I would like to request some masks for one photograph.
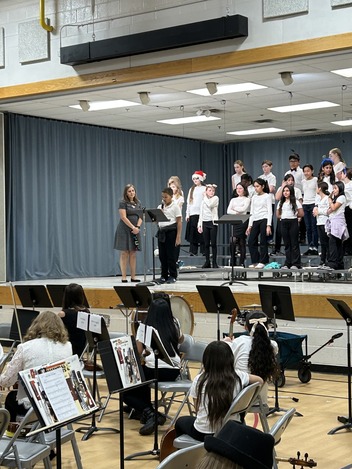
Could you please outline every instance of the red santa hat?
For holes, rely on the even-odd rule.
[[[193,175],[192,174],[192,179],[195,178],[199,178],[202,182],[206,179],[206,175],[203,171],[199,170],[200,171],[195,171]]]

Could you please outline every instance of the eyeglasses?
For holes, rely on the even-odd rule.
[[[199,180],[199,177],[193,177],[192,180]]]

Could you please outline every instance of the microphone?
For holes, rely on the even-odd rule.
[[[164,203],[162,199],[161,204],[161,209],[164,209]]]
[[[342,333],[338,333],[332,336],[331,339],[331,340],[335,340],[341,337],[342,337],[343,333],[341,332]]]

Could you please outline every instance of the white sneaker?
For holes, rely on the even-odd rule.
[[[293,265],[293,267],[292,265],[290,269],[293,270],[299,270],[299,268],[297,266]]]
[[[283,270],[287,270],[290,268],[286,265],[285,265],[280,268]]]
[[[257,269],[263,269],[265,266],[266,265],[262,263],[258,263],[255,267]]]
[[[248,266],[250,267],[248,268],[256,268],[257,264],[252,264]]]

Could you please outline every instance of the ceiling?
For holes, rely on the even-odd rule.
[[[305,135],[350,131],[352,127],[342,127],[331,124],[331,121],[352,118],[352,79],[339,76],[329,71],[352,66],[352,51],[335,54],[329,54],[261,65],[173,78],[165,80],[92,91],[76,92],[69,94],[0,104],[0,111],[6,111],[28,115],[150,133],[189,138],[213,142],[226,142]],[[98,101],[123,99],[140,103],[138,92],[145,91],[150,93],[150,103],[145,105],[101,111],[87,112],[67,107],[81,100]],[[222,95],[215,94],[204,97],[185,92],[191,89],[204,88],[206,82],[215,82],[221,85],[248,82],[253,82],[268,87],[260,90]],[[318,101],[332,101],[340,107],[288,113],[284,114],[268,110],[267,108],[292,104],[300,104]],[[212,115],[222,118],[218,120],[182,125],[169,125],[158,123],[157,120],[191,116],[199,110],[211,110]],[[244,137],[229,135],[225,132],[265,127],[278,127],[286,131],[278,134],[254,135]],[[292,70],[294,83],[286,87],[282,82],[279,72]]]

